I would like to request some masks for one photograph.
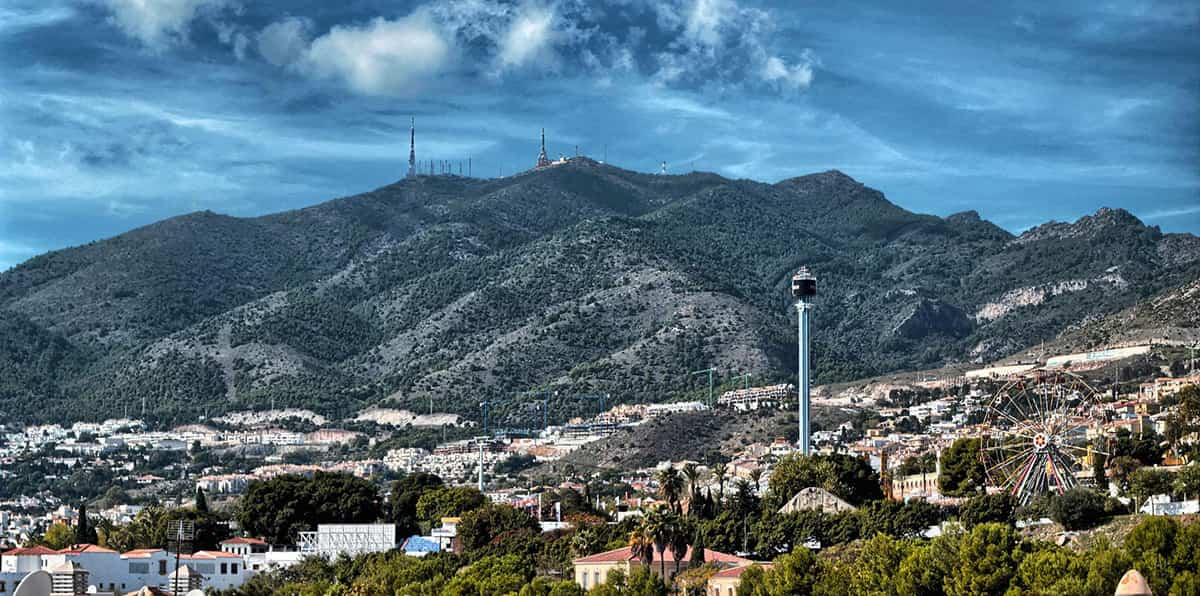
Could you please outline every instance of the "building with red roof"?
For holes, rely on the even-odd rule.
[[[630,546],[620,548],[580,558],[574,561],[575,577],[576,583],[586,590],[606,582],[609,570],[620,569],[627,576],[644,564],[642,560],[634,555]],[[670,548],[663,552],[661,558],[655,552],[655,557],[651,564],[653,571],[658,572],[664,566],[668,577],[685,568],[692,559],[693,551],[691,546],[677,562]],[[728,568],[750,565],[754,562],[748,559],[704,548],[704,561],[719,567]]]

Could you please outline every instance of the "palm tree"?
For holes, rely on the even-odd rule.
[[[698,495],[698,482],[700,475],[698,467],[695,463],[689,462],[682,467],[682,473],[688,484],[688,489],[689,515],[691,515],[691,507]]]
[[[728,470],[726,464],[722,463],[718,463],[713,466],[713,474],[717,481],[719,490],[718,505],[720,504],[723,499],[723,494],[724,480]]]
[[[672,467],[668,467],[658,473],[657,478],[660,496],[670,505],[672,510],[677,512],[683,488],[683,479],[678,470]]]
[[[643,517],[630,535],[629,544],[631,548],[631,554],[639,559],[644,565],[649,566],[652,564],[654,553],[654,542],[648,516]]]
[[[690,534],[688,524],[685,519],[677,515],[671,515],[668,521],[667,528],[667,544],[675,560],[675,576],[679,573],[681,559],[686,555],[691,537]]]
[[[751,470],[750,475],[752,481],[753,481],[755,490],[757,494],[762,495],[761,482],[761,478],[763,474],[763,468],[759,467]]]

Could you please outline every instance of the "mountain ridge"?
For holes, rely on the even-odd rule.
[[[470,414],[481,397],[499,399],[530,388],[552,386],[570,392],[608,391],[624,401],[650,401],[694,395],[685,373],[713,366],[747,371],[766,381],[794,375],[794,343],[787,284],[796,267],[809,264],[820,278],[822,293],[814,318],[817,381],[845,380],[895,370],[1008,355],[1086,318],[1113,314],[1152,294],[1197,279],[1200,242],[1195,236],[1163,234],[1124,212],[1103,209],[1072,224],[1048,223],[1015,236],[970,212],[941,217],[911,213],[889,202],[884,195],[833,169],[769,184],[702,173],[673,176],[640,174],[583,159],[498,180],[426,175],[297,210],[248,219],[203,212],[172,218],[103,241],[38,256],[0,275],[0,320],[43,349],[31,351],[0,345],[0,368],[34,389],[0,387],[0,410],[20,410],[23,419],[115,412],[143,394],[157,398],[150,417],[179,420],[209,410],[297,404],[336,414],[380,403],[414,407],[433,399],[445,411]],[[42,397],[50,406],[30,413],[21,400]],[[563,412],[580,411],[581,405],[562,403]]]

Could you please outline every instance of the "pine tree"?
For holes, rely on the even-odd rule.
[[[205,494],[201,487],[197,486],[195,496],[195,511],[202,513],[208,513],[209,508]]]
[[[88,517],[86,501],[81,501],[79,509],[79,520],[75,530],[75,542],[78,544],[94,544],[98,542],[98,537],[96,531],[90,524]]]

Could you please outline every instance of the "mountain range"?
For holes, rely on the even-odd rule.
[[[1071,223],[1049,222],[1016,236],[970,212],[941,217],[911,213],[841,172],[829,171],[768,184],[701,173],[676,176],[648,176],[578,157],[568,163],[495,180],[421,175],[370,192],[284,213],[242,219],[205,211],[172,218],[105,240],[41,255],[0,274],[0,412],[17,421],[74,420],[141,412],[154,422],[178,422],[232,410],[293,406],[344,417],[373,404],[478,416],[480,401],[492,401],[495,418],[515,425],[531,413],[512,396],[531,389],[550,390],[554,419],[593,410],[584,394],[607,393],[611,401],[650,402],[704,394],[708,381],[690,372],[715,367],[723,385],[748,372],[756,383],[790,379],[796,371],[795,314],[788,291],[790,276],[803,264],[817,275],[819,296],[812,315],[815,376],[818,384],[964,361],[991,361],[1123,312],[1133,322],[1141,304],[1191,288],[1200,277],[1200,237],[1163,233],[1122,210],[1104,209]],[[1182,307],[1154,320],[1156,324],[1196,327]]]

